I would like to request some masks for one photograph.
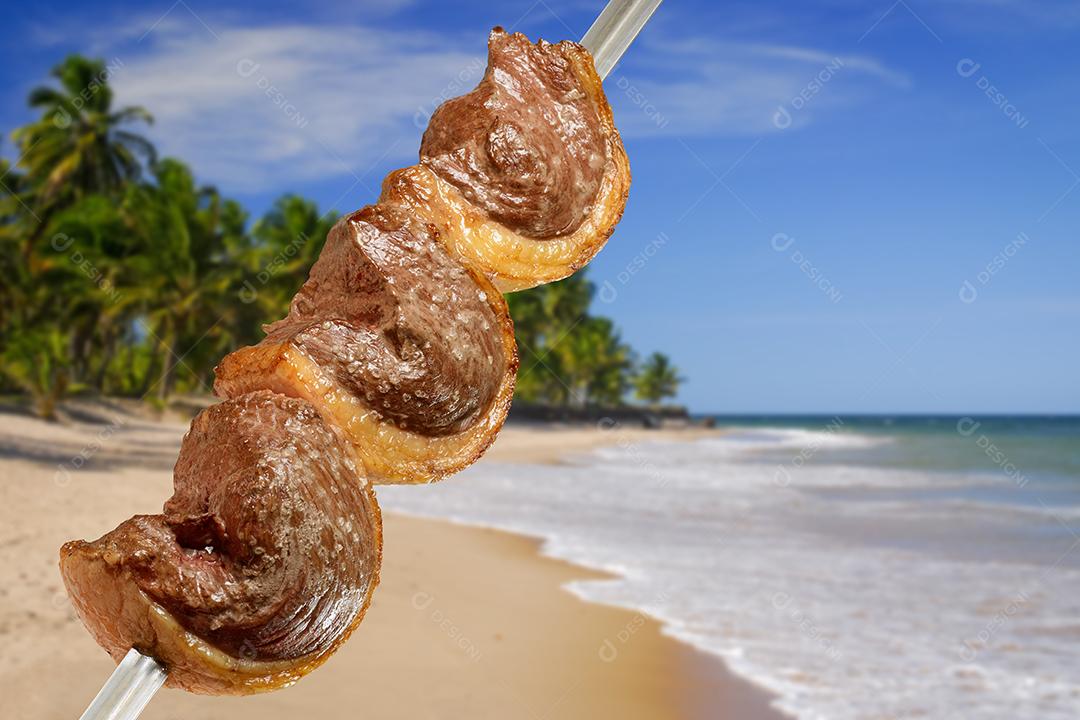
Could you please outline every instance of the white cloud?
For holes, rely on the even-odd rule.
[[[40,47],[77,46],[83,54],[93,56],[113,51],[124,42],[138,40],[152,28],[162,32],[183,30],[185,19],[180,11],[165,14],[153,12],[110,16],[107,21],[92,22],[80,17],[66,17],[62,19],[52,19],[47,23],[29,21],[29,40]],[[187,16],[186,20],[190,21],[192,16]]]
[[[776,113],[784,107],[793,126],[806,125],[814,117],[866,101],[883,86],[892,89],[907,89],[911,84],[909,77],[868,56],[828,52],[806,47],[735,42],[690,37],[672,43],[660,37],[636,49],[626,70],[618,67],[606,86],[624,134],[631,136],[673,133],[691,135],[757,134],[778,131]]]
[[[910,78],[903,73],[888,68],[873,57],[841,54],[833,54],[819,50],[792,46],[768,45],[747,45],[742,47],[748,54],[757,54],[763,57],[791,60],[810,66],[824,66],[832,64],[835,60],[840,59],[845,67],[861,73],[875,77],[897,87],[906,88],[910,86]]]
[[[195,168],[200,177],[234,191],[260,191],[320,178],[361,176],[382,156],[412,160],[427,114],[441,95],[458,95],[474,86],[483,73],[482,46],[465,51],[447,45],[445,39],[423,33],[376,30],[368,27],[294,25],[259,28],[213,25],[213,34],[200,26],[170,24],[158,27],[131,53],[122,54],[123,68],[112,78],[119,104],[143,104],[157,117],[151,134],[163,154],[180,156]],[[380,178],[368,177],[365,182],[376,189]],[[420,113],[419,129],[412,119]]]
[[[133,20],[123,26],[122,43],[103,52],[123,63],[112,79],[119,104],[144,104],[158,120],[149,132],[163,154],[179,156],[192,165],[201,179],[233,192],[271,191],[315,180],[341,178],[350,184],[382,159],[403,164],[415,161],[419,138],[431,110],[444,99],[469,91],[482,77],[486,49],[475,34],[466,40],[434,33],[378,29],[362,24],[299,23],[259,27],[213,18],[208,24],[177,7],[144,35],[156,18]],[[606,85],[620,127],[627,136],[663,133],[713,135],[775,132],[774,113],[806,89],[825,67],[831,76],[796,115],[792,124],[803,125],[819,114],[865,101],[875,87],[906,88],[909,79],[868,56],[838,55],[812,48],[685,37],[671,43],[657,35],[635,47],[628,71],[618,68]],[[367,174],[358,194],[378,187],[380,178]]]

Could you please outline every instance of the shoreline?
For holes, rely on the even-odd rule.
[[[447,524],[461,528],[481,530],[529,541],[536,557],[563,565],[575,575],[559,586],[579,603],[617,613],[630,614],[657,630],[660,641],[675,645],[676,664],[680,675],[688,673],[694,680],[683,683],[682,697],[676,698],[679,711],[655,716],[693,719],[772,720],[791,720],[792,716],[773,706],[780,697],[770,690],[733,671],[723,657],[698,647],[670,632],[666,621],[638,608],[586,598],[570,586],[579,581],[621,578],[617,570],[589,565],[586,561],[565,559],[548,550],[549,538],[517,529],[484,524],[449,516],[437,516],[395,509],[386,511],[386,515]],[[611,446],[631,447],[640,442],[690,442],[725,435],[727,429],[687,425],[648,429],[635,426],[618,426],[602,429],[595,425],[555,422],[521,422],[506,425],[493,445],[479,462],[495,462],[508,465],[523,464],[561,465],[570,463],[573,457]]]
[[[289,690],[245,699],[204,698],[171,691],[151,705],[145,716],[152,719],[188,714],[210,718],[258,717],[262,720],[284,720],[305,712],[327,717],[350,716],[359,701],[376,717],[506,716],[663,718],[777,720],[787,717],[769,706],[776,696],[732,672],[722,659],[667,634],[664,623],[639,611],[585,600],[567,586],[575,582],[616,576],[547,554],[543,538],[451,520],[387,511],[384,516],[386,542],[382,586],[357,633],[325,666]],[[75,620],[55,572],[56,550],[64,539],[101,534],[132,513],[155,511],[171,490],[170,468],[185,425],[131,418],[116,427],[81,423],[57,426],[14,416],[0,436],[0,476],[8,501],[0,511],[0,560],[10,575],[0,608],[0,638],[9,648],[0,667],[0,704],[6,716],[76,717],[111,670],[111,663]],[[691,440],[721,432],[696,428],[664,430],[583,428],[516,424],[506,427],[484,460],[505,463],[562,463],[565,457],[608,445],[645,440]],[[71,467],[66,476],[57,471],[64,456]]]
[[[789,716],[770,706],[777,696],[748,680],[735,674],[721,657],[700,649],[668,633],[665,622],[641,609],[584,598],[572,589],[571,584],[581,581],[615,579],[621,576],[616,572],[592,567],[551,554],[546,549],[547,539],[523,532],[467,522],[452,518],[434,517],[392,510],[387,516],[400,520],[451,525],[467,531],[477,531],[493,536],[499,542],[523,545],[526,553],[561,570],[566,580],[557,586],[573,601],[626,620],[614,635],[605,635],[595,649],[596,655],[602,663],[621,663],[630,654],[664,655],[668,652],[667,644],[673,645],[666,662],[642,669],[652,676],[656,671],[675,674],[674,685],[661,691],[667,697],[665,704],[640,714],[642,698],[636,700],[634,710],[601,705],[598,709],[599,715],[618,712],[620,717],[667,717],[691,720],[716,720],[721,717],[736,720],[790,720]],[[640,671],[636,668],[618,681],[621,691],[623,682]],[[631,662],[640,665],[646,664],[642,659],[632,657]],[[632,648],[640,642],[641,648]]]
[[[531,546],[529,552],[539,560],[564,567],[569,577],[558,587],[576,602],[608,612],[631,617],[622,629],[629,630],[632,638],[645,627],[652,637],[650,641],[661,645],[672,644],[678,647],[671,651],[672,663],[684,677],[677,683],[680,695],[674,696],[661,712],[641,716],[698,720],[790,720],[794,717],[773,706],[778,696],[768,689],[734,672],[723,657],[702,649],[670,632],[667,622],[647,611],[629,606],[586,598],[570,587],[579,581],[617,579],[621,577],[617,571],[590,566],[581,561],[569,560],[549,552],[546,548],[548,538],[525,532],[448,517],[440,517],[398,510],[384,512],[384,518],[452,526],[463,530],[489,533],[502,538],[504,542],[526,542]],[[597,656],[610,655],[609,646],[597,647]],[[618,649],[619,636],[605,637]]]

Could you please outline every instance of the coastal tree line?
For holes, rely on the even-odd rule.
[[[231,349],[260,341],[262,324],[283,316],[337,218],[303,197],[287,193],[254,221],[239,203],[200,183],[182,160],[161,157],[139,130],[154,121],[149,110],[139,107],[117,107],[104,62],[72,55],[52,71],[54,83],[33,89],[27,100],[40,117],[11,134],[17,161],[0,160],[0,393],[29,395],[39,415],[52,418],[65,395],[82,392],[137,397],[162,405],[175,393],[210,391],[215,363]],[[589,312],[594,287],[581,273],[568,279],[508,296],[522,359],[516,395],[525,401],[562,405],[620,405],[632,397],[654,405],[676,394],[681,377],[667,356],[655,352],[641,361],[610,319]]]

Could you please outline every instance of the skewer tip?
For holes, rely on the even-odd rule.
[[[152,658],[130,649],[83,714],[79,720],[135,720],[153,696],[165,682],[167,675],[165,668]]]
[[[602,79],[608,75],[659,6],[662,0],[610,0],[583,38],[580,43],[592,54],[596,70]]]

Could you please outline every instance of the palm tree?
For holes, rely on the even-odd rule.
[[[262,320],[275,319],[286,311],[293,296],[307,279],[308,273],[321,251],[327,235],[337,220],[336,212],[320,213],[315,202],[291,194],[280,197],[266,214],[257,222],[252,231],[253,246],[245,264],[248,276],[242,280],[241,299],[249,303],[256,301],[262,312]]]
[[[184,356],[201,346],[207,355],[217,355],[217,349],[231,344],[229,316],[237,302],[230,290],[236,270],[232,250],[237,244],[236,233],[243,230],[244,215],[234,203],[223,201],[214,188],[197,186],[190,170],[178,160],[167,159],[154,165],[154,183],[131,186],[121,208],[134,236],[135,250],[122,265],[127,276],[122,285],[138,295],[143,307],[141,327],[158,351],[157,380],[152,388],[163,403],[176,387],[179,362],[196,372],[195,384],[205,384],[205,363],[189,363]]]
[[[679,375],[677,370],[665,354],[658,352],[654,352],[643,363],[634,379],[637,397],[656,406],[663,398],[674,397],[677,393],[679,384],[684,380]]]
[[[606,406],[620,405],[629,386],[628,373],[632,366],[630,349],[621,339],[612,319],[600,317],[588,317],[577,325],[553,352],[560,357],[560,366],[565,374],[568,386],[572,388],[571,401],[579,405],[590,403]]]
[[[0,372],[19,389],[26,392],[32,398],[37,414],[44,419],[55,420],[58,401],[67,393],[70,380],[70,369],[66,345],[67,341],[62,332],[54,327],[23,327],[9,329],[16,330],[0,352]]]
[[[0,158],[0,391],[21,390],[32,397],[40,414],[52,417],[65,393],[85,388],[145,396],[151,389],[162,403],[175,391],[207,387],[213,367],[223,354],[241,342],[258,342],[262,322],[282,316],[315,261],[336,218],[295,194],[281,197],[249,232],[247,212],[212,188],[198,185],[188,167],[176,160],[157,161],[152,144],[128,129],[129,123],[152,119],[138,106],[114,110],[106,64],[72,55],[51,72],[58,84],[33,90],[28,100],[42,116],[14,133],[20,157],[16,168]],[[561,404],[621,404],[631,386],[650,403],[674,395],[681,380],[665,355],[654,354],[633,377],[634,355],[611,320],[588,313],[595,288],[581,273],[556,283],[508,296],[523,361],[516,390],[519,398]]]
[[[74,298],[79,296],[78,288],[67,285],[67,272],[55,277],[34,258],[32,263],[24,257],[25,239],[33,227],[33,216],[24,199],[27,189],[26,177],[5,161],[0,161],[0,381],[6,390],[12,389],[27,393],[40,416],[55,419],[57,404],[72,384],[68,349],[69,333],[56,319],[64,317]]]
[[[21,174],[11,167],[6,160],[0,158],[0,329],[6,328],[18,309],[25,269],[21,262],[24,233],[26,227],[25,220],[28,216],[19,198],[24,182]],[[4,339],[10,334],[0,331],[0,351],[3,351]]]
[[[51,71],[60,87],[42,86],[29,93],[29,105],[42,111],[40,119],[12,133],[20,156],[16,169],[3,165],[0,186],[0,241],[2,245],[0,309],[0,350],[5,356],[8,378],[26,389],[32,384],[52,384],[33,391],[42,412],[52,415],[56,402],[68,388],[79,385],[88,373],[93,347],[111,344],[99,331],[110,329],[117,313],[108,311],[99,290],[109,282],[97,270],[114,273],[103,245],[123,243],[116,224],[102,230],[101,211],[115,219],[115,204],[125,185],[141,176],[141,158],[154,158],[151,143],[123,128],[133,120],[151,120],[145,109],[134,107],[114,111],[106,64],[73,55]],[[82,207],[77,215],[64,218],[64,226],[78,219],[81,232],[78,241],[67,238],[54,222],[64,210],[100,195],[109,195],[109,203]],[[45,245],[39,241],[51,229],[54,241]],[[60,236],[62,251],[54,247]]]
[[[102,195],[90,195],[54,215],[49,224],[50,242],[41,244],[28,261],[35,279],[32,285],[43,285],[59,296],[43,304],[54,309],[52,321],[70,332],[73,377],[78,382],[105,394],[107,372],[132,321],[142,309],[147,278],[133,274],[129,269],[135,255],[143,250],[120,204]]]
[[[517,397],[531,401],[541,400],[562,404],[573,402],[576,396],[580,403],[581,392],[573,386],[577,381],[569,364],[570,350],[563,343],[572,342],[581,325],[588,319],[588,310],[595,287],[580,273],[563,280],[509,295],[507,299],[515,325],[515,333],[522,356],[522,363],[518,379]]]
[[[28,99],[29,105],[42,111],[40,119],[16,131],[13,136],[19,146],[20,162],[35,193],[34,208],[44,221],[55,207],[66,205],[93,193],[116,195],[127,183],[140,179],[143,160],[153,163],[155,156],[154,146],[143,137],[124,128],[133,121],[152,123],[152,115],[142,107],[134,106],[113,110],[113,94],[108,82],[109,73],[104,62],[72,54],[51,71],[61,87],[41,86],[31,91]]]

